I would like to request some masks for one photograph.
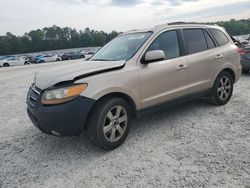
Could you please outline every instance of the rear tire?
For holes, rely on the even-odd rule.
[[[121,145],[125,140],[129,132],[131,119],[131,114],[130,109],[128,103],[124,100],[120,98],[106,98],[98,104],[92,112],[89,120],[87,129],[94,142],[95,143],[102,148],[106,150],[112,150]]]
[[[216,79],[213,86],[212,91],[208,97],[207,98],[209,102],[215,105],[219,106],[227,104],[231,98],[233,91],[233,83],[234,83],[232,75],[228,72],[226,71],[222,71]]]
[[[72,57],[68,57],[68,60],[72,60]]]
[[[3,66],[4,67],[8,67],[11,66],[7,63],[4,63]]]

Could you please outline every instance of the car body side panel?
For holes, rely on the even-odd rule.
[[[134,101],[136,108],[136,109],[140,109],[141,107],[139,92],[139,81],[138,76],[139,76],[137,67],[135,66],[130,66],[126,64],[124,68],[122,69],[104,73],[84,78],[77,81],[74,83],[88,83],[88,87],[87,88],[81,95],[85,97],[91,98],[95,100],[97,100],[106,95],[112,93],[120,93],[124,94],[128,96]]]
[[[180,57],[174,59],[166,60],[145,65],[141,64],[139,72],[140,78],[140,85],[141,99],[140,103],[141,103],[143,108],[150,107],[148,106],[154,105],[173,99],[173,98],[183,96],[188,94],[188,87],[187,89],[188,81],[188,69],[178,70],[179,65],[187,66],[187,62],[186,57]]]
[[[20,58],[21,59],[17,58],[9,58],[2,60],[0,64],[1,66],[5,65],[3,64],[6,63],[10,65],[11,66],[15,66],[24,65],[25,61],[24,59]]]
[[[238,81],[241,74],[240,58],[239,54],[237,50],[237,46],[233,43],[229,37],[225,32],[226,31],[220,30],[228,36],[229,42],[222,46],[218,47],[205,51],[187,56],[189,65],[189,83],[190,93],[194,93],[214,87],[213,86],[214,82],[216,78],[222,70],[229,68],[234,72],[235,76],[235,82]]]
[[[220,60],[222,61],[219,67],[213,72],[215,73],[214,78],[212,81],[212,83],[213,83],[220,72],[225,69],[230,69],[234,72],[235,76],[235,81],[236,83],[239,79],[241,75],[242,67],[240,61],[240,54],[238,53],[238,49],[236,45],[232,42],[231,42],[226,45],[219,47],[217,51],[221,53],[223,55],[223,59]]]
[[[212,50],[202,51],[204,52],[197,53],[190,55],[187,56],[189,68],[188,80],[189,80],[188,86],[189,88],[189,93],[194,93],[211,88],[211,84],[214,76],[214,71],[218,69],[220,66],[220,62],[215,59],[217,53],[213,48]]]

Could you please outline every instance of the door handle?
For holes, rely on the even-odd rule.
[[[187,68],[189,66],[182,64],[180,64],[177,68],[177,70],[182,70]]]
[[[219,54],[217,55],[216,55],[215,59],[222,59],[223,57],[223,55]]]

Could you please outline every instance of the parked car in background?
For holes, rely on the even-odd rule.
[[[239,48],[243,47],[243,44],[238,40],[234,38],[236,37],[230,36],[235,45],[239,47]]]
[[[6,58],[2,60],[0,60],[0,66],[7,67],[11,66],[26,65],[30,64],[30,62],[24,58],[14,57],[10,57]]]
[[[0,56],[0,61],[6,59],[6,57],[4,56]]]
[[[28,59],[30,63],[35,64],[36,62],[36,56],[27,56],[27,60]]]
[[[63,59],[57,55],[40,55],[36,57],[36,62],[38,63],[51,62],[60,61]]]
[[[97,51],[93,50],[86,50],[79,52],[85,56],[85,60],[89,60],[95,53]]]
[[[35,58],[35,63],[42,63],[41,61],[41,57],[42,59],[43,55],[36,55]]]
[[[250,45],[248,45],[244,47],[240,49],[239,48],[239,52],[241,56],[242,71],[245,73],[248,73],[250,70]]]
[[[68,64],[38,72],[35,77],[35,81],[31,86],[27,98],[27,112],[34,125],[45,133],[60,136],[78,135],[86,130],[94,142],[105,149],[113,149],[122,144],[128,135],[131,124],[131,118],[153,110],[157,110],[167,104],[178,103],[183,100],[206,97],[209,102],[219,106],[227,104],[232,97],[234,84],[240,79],[242,68],[240,61],[240,55],[237,47],[223,28],[216,26],[192,24],[182,25],[161,25],[150,29],[129,31],[120,35],[102,48],[88,61],[84,63],[79,61],[73,65]]]
[[[0,60],[2,60],[13,57],[17,57],[13,55],[3,55],[5,56],[0,56]]]
[[[93,49],[90,49],[86,50],[79,52],[84,55],[94,55],[96,51],[92,50]]]
[[[81,52],[66,52],[68,53],[64,53],[61,55],[61,59],[64,60],[69,60],[76,59],[85,58],[85,55],[80,53]]]

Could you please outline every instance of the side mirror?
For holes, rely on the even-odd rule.
[[[155,62],[165,60],[165,55],[164,51],[160,50],[152,50],[154,51],[150,51],[146,52],[146,53],[142,61],[142,64],[146,64]]]

